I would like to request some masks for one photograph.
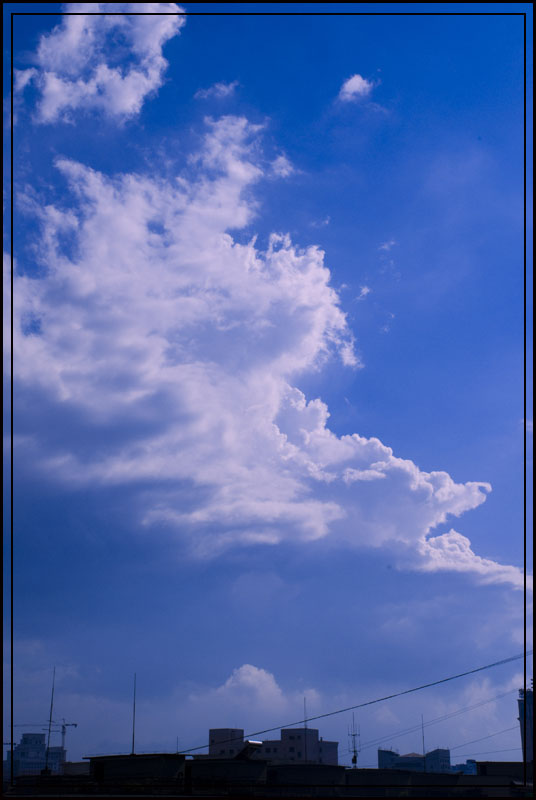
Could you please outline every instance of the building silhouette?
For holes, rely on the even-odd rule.
[[[39,733],[24,733],[19,744],[15,745],[13,752],[13,777],[28,775],[40,775],[46,766],[52,774],[62,774],[63,764],[66,759],[66,751],[63,747],[57,746],[48,748],[48,760],[47,758],[46,735]],[[9,775],[11,771],[11,751],[7,752],[6,770]]]
[[[524,760],[528,762],[533,761],[534,757],[533,728],[533,688],[525,690],[520,688],[519,692],[518,703],[520,729],[523,753]]]
[[[451,773],[450,750],[442,748],[437,748],[425,754],[411,753],[401,755],[391,750],[378,749],[378,769],[387,769],[406,770],[414,772],[439,773]]]
[[[312,728],[290,728],[281,730],[281,739],[266,740],[259,742],[254,756],[279,764],[290,763],[302,763],[338,765],[338,742],[324,740],[319,735],[319,730]],[[244,729],[218,728],[209,730],[209,758],[235,758],[244,748],[248,743],[244,739]]]

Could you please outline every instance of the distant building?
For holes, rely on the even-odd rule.
[[[255,757],[279,764],[298,762],[334,765],[338,765],[338,742],[322,740],[317,729],[309,728],[291,728],[281,730],[281,738],[277,740],[263,740],[256,749]],[[243,749],[247,743],[244,739],[244,729],[219,728],[209,730],[209,758],[235,758]]]
[[[430,773],[448,773],[451,771],[450,750],[443,748],[437,748],[425,754],[425,772]]]
[[[533,761],[534,757],[533,730],[533,689],[520,689],[518,701],[520,730],[524,760],[528,762]]]
[[[281,738],[277,740],[264,740],[259,753],[260,757],[278,763],[290,763],[294,762],[338,765],[338,742],[323,740],[319,735],[318,729],[308,728],[290,728],[281,730]]]
[[[245,743],[244,738],[244,729],[219,728],[209,730],[209,755],[213,757],[228,758],[232,758],[238,754],[243,748]]]
[[[396,769],[396,761],[401,757],[398,753],[392,750],[388,750],[379,748],[378,751],[378,769]]]
[[[458,773],[466,775],[477,775],[477,764],[476,760],[469,759],[463,764],[458,764],[452,765],[450,771],[453,773]]]
[[[66,750],[61,747],[49,747],[47,760],[46,734],[36,733],[24,733],[21,742],[14,747],[13,754],[13,773],[14,777],[25,775],[40,775],[46,766],[54,774],[62,774],[63,764],[66,759]],[[6,768],[8,775],[11,770],[11,751],[7,752]]]
[[[450,750],[441,748],[438,748],[429,752],[424,755],[416,753],[410,753],[401,755],[391,750],[378,749],[378,769],[392,769],[416,772],[437,773],[448,773],[451,771],[450,756]]]

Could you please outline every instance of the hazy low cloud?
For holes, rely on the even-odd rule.
[[[221,98],[227,97],[234,94],[235,90],[238,85],[238,81],[234,81],[229,83],[219,82],[206,89],[201,89],[196,92],[194,96],[196,99]]]
[[[69,120],[73,112],[95,110],[112,117],[129,117],[139,112],[146,97],[162,85],[167,63],[162,54],[163,45],[178,33],[185,22],[181,7],[174,3],[71,3],[64,6],[65,12],[90,12],[96,15],[78,16],[64,16],[60,24],[49,33],[42,36],[35,56],[36,67],[16,72],[16,91],[21,92],[31,81],[38,88],[39,97],[36,120],[42,123],[51,123],[60,119]],[[112,16],[94,12],[123,12]]]
[[[360,74],[354,74],[343,83],[339,93],[339,99],[345,102],[357,101],[368,97],[371,93],[374,86],[373,82],[369,81],[361,76]]]
[[[191,161],[191,175],[171,181],[132,173],[109,178],[81,164],[62,158],[56,164],[71,188],[72,206],[68,211],[43,201],[25,200],[43,226],[40,247],[46,278],[16,277],[15,342],[17,357],[17,391],[24,394],[33,410],[26,420],[19,415],[17,447],[19,456],[67,482],[105,486],[140,483],[154,490],[144,494],[144,523],[166,525],[200,557],[214,555],[229,546],[313,541],[328,536],[342,547],[405,547],[407,566],[469,571],[495,581],[519,585],[519,570],[468,555],[468,546],[446,547],[427,537],[436,526],[482,504],[491,487],[485,482],[456,483],[445,471],[421,471],[413,462],[396,457],[381,441],[356,434],[337,436],[328,428],[329,408],[319,399],[308,399],[294,384],[302,373],[319,369],[333,356],[352,369],[360,366],[352,334],[319,247],[298,248],[286,234],[273,234],[263,250],[254,238],[238,243],[228,231],[249,228],[259,210],[252,188],[264,175],[259,163],[259,128],[238,117],[225,117],[209,122],[203,148]],[[61,434],[51,438],[44,408],[62,414]],[[66,238],[76,245],[66,250]]]
[[[416,682],[400,676],[397,681],[374,680],[365,687],[357,680],[341,687],[337,693],[304,686],[296,680],[286,687],[280,684],[281,677],[261,666],[245,663],[211,683],[199,683],[194,687],[181,680],[163,692],[156,692],[146,672],[138,673],[136,748],[138,752],[175,752],[177,738],[180,750],[207,744],[209,727],[242,727],[246,734],[274,726],[276,730],[259,738],[279,738],[279,727],[302,719],[304,696],[307,701],[307,713],[312,716],[333,711],[412,687]],[[457,685],[454,692],[446,692],[443,685],[419,695],[419,710],[424,713],[427,738],[440,746],[455,746],[462,741],[470,741],[482,735],[482,729],[501,730],[509,726],[515,706],[514,694],[523,683],[523,672],[505,677],[485,675]],[[78,727],[69,729],[67,739],[68,758],[78,760],[88,754],[131,751],[132,699],[122,690],[119,698],[94,685],[95,676],[88,672],[85,664],[58,664],[56,670],[56,706],[67,719],[77,719]],[[20,719],[35,718],[36,708],[44,708],[50,691],[52,654],[38,641],[16,641],[15,706]],[[358,711],[361,725],[365,724],[367,733],[363,738],[363,764],[374,763],[378,744],[394,744],[407,748],[411,738],[399,735],[408,730],[408,720],[414,720],[420,737],[420,715],[415,719],[415,696],[409,695]],[[339,753],[344,763],[347,746],[344,736],[348,722],[348,715],[337,715],[311,722],[310,726],[319,729],[324,738],[339,740]],[[428,678],[447,677],[447,672],[428,675],[422,672]],[[459,710],[476,705],[469,713],[460,715]],[[432,723],[443,717],[446,721],[436,728]],[[57,730],[53,735],[53,744],[60,744]],[[11,702],[7,691],[5,707],[7,712]],[[5,668],[8,676],[10,663],[6,659]],[[396,630],[404,621],[395,620]]]

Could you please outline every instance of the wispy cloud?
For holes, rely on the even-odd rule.
[[[393,246],[397,245],[397,243],[395,240],[391,239],[384,242],[379,245],[378,250],[383,251],[387,251],[387,252],[391,250]]]
[[[364,78],[359,74],[354,74],[343,83],[338,96],[341,101],[348,102],[353,102],[362,100],[370,95],[374,87],[374,83]]]
[[[39,92],[36,121],[50,124],[59,120],[69,120],[75,111],[97,111],[111,117],[126,118],[138,114],[146,97],[162,85],[167,63],[162,54],[163,45],[178,33],[185,22],[181,7],[174,3],[71,3],[64,6],[66,12],[124,12],[113,16],[104,14],[64,16],[61,23],[48,34],[42,35],[34,59],[37,66],[16,72],[16,90],[21,93],[29,83],[34,83]]]
[[[228,82],[230,83],[219,82],[206,89],[199,89],[194,96],[197,99],[204,99],[215,98],[219,99],[228,97],[234,93],[238,85],[238,81]]]
[[[272,163],[272,170],[274,174],[280,177],[287,177],[292,174],[296,171],[292,164],[284,154],[280,154]]]

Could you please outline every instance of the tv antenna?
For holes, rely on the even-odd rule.
[[[354,769],[357,768],[357,759],[359,750],[356,741],[358,742],[360,748],[360,729],[356,730],[355,721],[355,716],[353,712],[352,717],[352,726],[349,730],[349,748],[352,753],[352,766]]]
[[[303,699],[304,709],[304,725],[305,731],[304,740],[304,759],[307,764],[308,759],[307,754],[307,716],[306,703],[306,699],[305,694]]]
[[[136,673],[134,673],[134,677],[133,700],[133,710],[132,733],[132,749],[131,754],[134,755],[135,753],[135,727],[136,705]]]

